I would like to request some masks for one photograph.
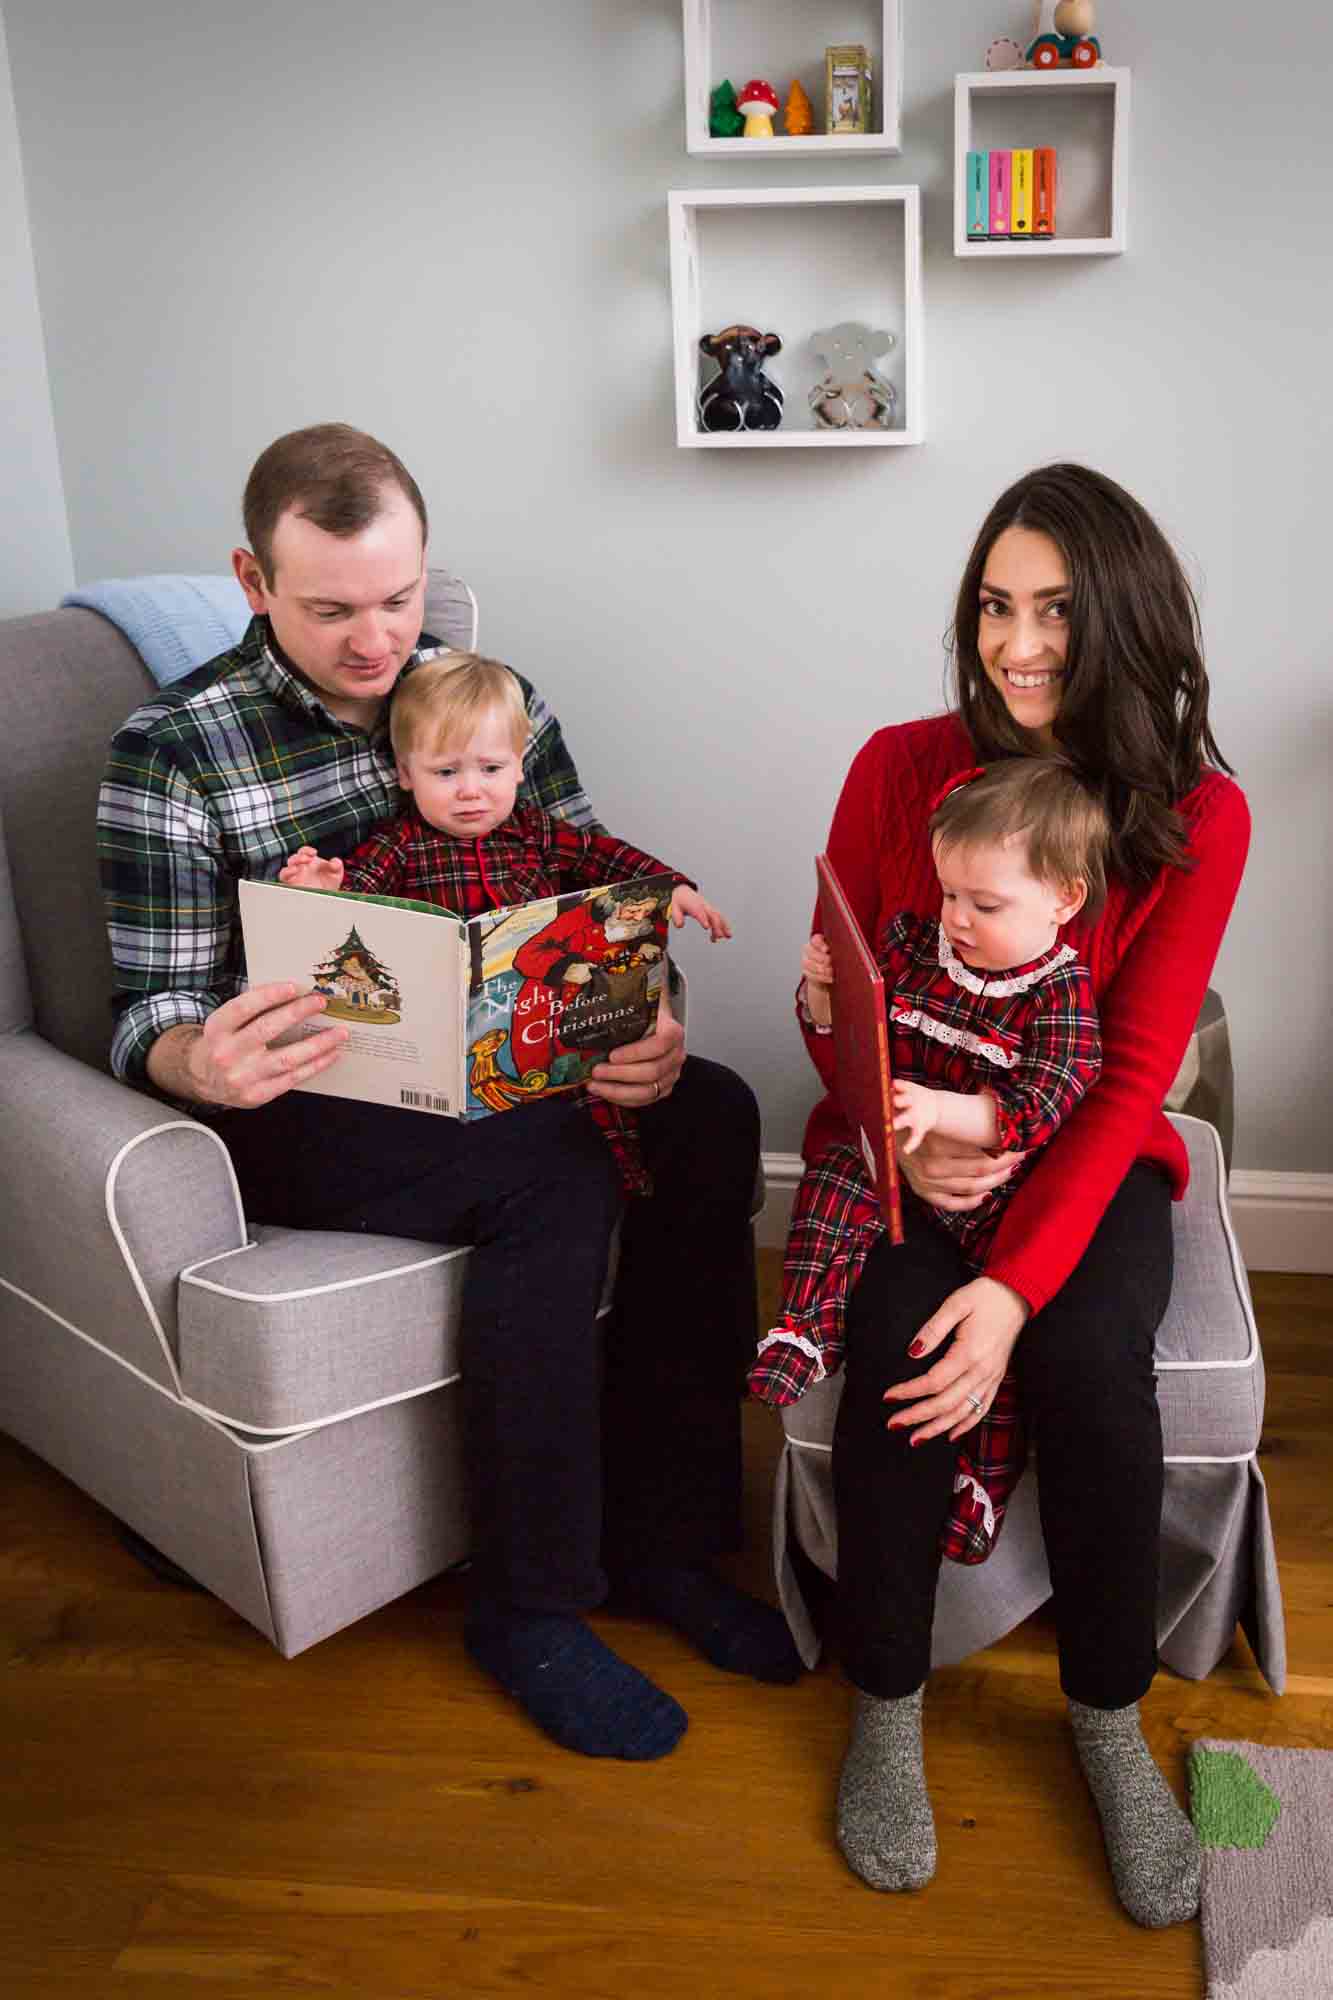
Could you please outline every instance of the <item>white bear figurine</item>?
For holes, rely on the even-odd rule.
[[[844,322],[813,335],[809,347],[826,372],[809,393],[809,404],[818,425],[831,428],[892,428],[898,399],[892,384],[875,370],[874,361],[896,345],[894,335],[854,322]]]

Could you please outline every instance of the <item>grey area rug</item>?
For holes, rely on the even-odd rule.
[[[1189,1761],[1191,1812],[1203,1849],[1201,1913],[1209,2000],[1333,2000],[1333,1751],[1271,1748],[1251,1743],[1204,1739],[1194,1744]]]

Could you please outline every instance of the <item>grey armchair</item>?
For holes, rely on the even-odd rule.
[[[1173,1209],[1175,1271],[1171,1301],[1156,1340],[1156,1366],[1166,1465],[1157,1625],[1160,1657],[1184,1677],[1202,1678],[1218,1663],[1241,1624],[1269,1685],[1281,1693],[1286,1677],[1285,1626],[1265,1484],[1257,1457],[1265,1403],[1263,1363],[1247,1280],[1227,1210],[1225,1157],[1217,1128],[1191,1111],[1198,1103],[1223,1120],[1230,1139],[1231,1073],[1223,1011],[1210,992],[1168,1106],[1189,1152],[1191,1181],[1185,1199]],[[820,1640],[812,1597],[824,1594],[819,1580],[837,1576],[837,1540],[830,1449],[843,1378],[836,1374],[783,1412],[785,1438],[774,1494],[774,1553],[781,1600],[807,1665],[818,1656]],[[999,1639],[1048,1599],[1051,1587],[1037,1505],[1040,1463],[1032,1461],[1015,1490],[996,1549],[981,1566],[943,1564],[931,1647],[935,1665],[952,1664]]]
[[[112,977],[93,848],[96,792],[110,735],[153,689],[142,661],[115,627],[93,611],[67,609],[0,624],[0,818],[0,1272],[0,1425],[57,1468],[291,1655],[460,1560],[469,1548],[458,1411],[458,1311],[465,1250],[434,1250],[400,1239],[269,1229],[247,1223],[224,1144],[210,1128],[113,1079],[107,1071]],[[475,644],[476,606],[465,585],[433,573],[426,626],[456,646]]]

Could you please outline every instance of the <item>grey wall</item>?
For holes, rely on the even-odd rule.
[[[50,607],[72,584],[72,558],[59,465],[30,238],[28,211],[4,24],[0,16],[0,468],[0,616],[12,616]]]
[[[1134,70],[1130,253],[1121,259],[961,262],[951,256],[952,80],[996,33],[1026,30],[1024,0],[977,7],[907,0],[903,156],[897,160],[705,162],[684,154],[678,3],[442,6],[435,0],[206,6],[182,0],[5,0],[51,382],[78,576],[224,564],[245,469],[272,434],[310,420],[341,416],[383,434],[411,460],[433,509],[436,552],[478,586],[485,644],[536,677],[559,711],[607,823],[697,872],[739,932],[730,947],[684,946],[695,994],[694,1044],[741,1066],[761,1090],[768,1147],[794,1149],[812,1092],[788,1013],[817,850],[848,759],[872,728],[937,706],[951,590],[976,524],[996,491],[1027,466],[1058,454],[1092,461],[1137,491],[1178,541],[1202,595],[1220,738],[1252,796],[1258,838],[1218,975],[1235,1025],[1243,1166],[1333,1170],[1325,996],[1331,983],[1327,518],[1330,131],[1324,8],[1294,0],[1265,28],[1242,0],[1107,0],[1106,53]],[[674,448],[664,193],[672,186],[919,181],[925,194],[929,441],[917,451],[720,453]],[[837,39],[836,11],[810,0],[818,40]]]

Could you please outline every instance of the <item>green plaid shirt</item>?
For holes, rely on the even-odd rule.
[[[239,879],[273,879],[292,850],[307,843],[325,855],[344,856],[401,806],[385,714],[371,734],[337,719],[282,660],[264,619],[255,619],[238,646],[174,684],[137,710],[113,739],[98,804],[99,859],[115,972],[112,1069],[130,1081],[144,1081],[148,1050],[168,1026],[201,1022],[245,986],[236,887]],[[598,826],[554,716],[520,675],[532,728],[519,798],[582,826]],[[403,672],[446,649],[428,642],[416,651]]]

